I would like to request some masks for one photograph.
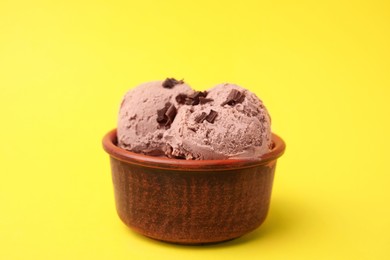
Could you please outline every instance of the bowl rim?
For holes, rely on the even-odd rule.
[[[105,151],[112,157],[116,159],[127,163],[145,167],[175,170],[198,171],[211,170],[218,171],[253,167],[267,164],[277,159],[284,153],[286,145],[284,141],[276,134],[272,133],[272,140],[274,143],[274,149],[258,158],[229,159],[217,160],[193,160],[177,159],[152,156],[132,152],[124,149],[117,146],[117,132],[116,128],[110,131],[103,137],[102,144]]]

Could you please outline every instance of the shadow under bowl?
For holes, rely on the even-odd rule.
[[[128,151],[117,146],[116,128],[105,135],[103,139],[103,147],[110,157],[117,213],[122,221],[134,231],[151,238],[167,242],[183,244],[203,244],[227,241],[241,236],[259,227],[266,218],[269,207],[275,168],[277,159],[282,155],[285,149],[285,142],[273,133],[272,138],[274,147],[270,152],[256,159],[198,160],[183,160],[149,156]]]

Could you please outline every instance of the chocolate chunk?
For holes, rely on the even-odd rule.
[[[242,103],[245,98],[245,95],[241,92],[235,89],[232,89],[227,98],[227,99],[220,105],[223,106],[227,104],[231,106],[233,106],[238,103]]]
[[[216,116],[217,118],[218,113],[216,111],[212,110],[210,110],[210,112],[205,119],[210,123],[214,123]]]
[[[157,122],[160,124],[164,124],[166,123],[168,119],[166,115],[165,114],[168,109],[170,105],[168,106],[166,105],[171,103],[167,103],[164,108],[157,110]]]
[[[186,101],[186,105],[195,105],[199,104],[200,91],[197,91],[195,92],[190,95],[189,94]]]
[[[168,88],[170,89],[174,87],[174,86],[178,84],[182,84],[185,82],[182,80],[177,80],[173,78],[166,78],[164,82],[163,81],[162,85],[164,88]]]
[[[176,101],[180,104],[184,104],[186,101],[187,95],[183,93],[181,93],[177,95],[175,99],[176,99]]]
[[[186,96],[185,104],[188,105],[194,105],[194,100],[187,97]]]
[[[204,104],[208,102],[213,101],[213,99],[210,99],[206,98],[207,94],[208,94],[207,91],[196,91],[189,95],[187,95],[183,93],[178,94],[175,98],[178,103],[180,104],[193,105]]]
[[[195,122],[199,123],[203,123],[204,121],[205,120],[209,122],[210,123],[214,123],[216,116],[217,118],[218,113],[216,111],[212,110],[211,109],[208,115],[206,112],[201,112],[203,113],[199,115],[195,118]]]
[[[202,104],[203,104],[213,101],[213,99],[203,97],[202,95],[200,98],[199,96],[199,103]]]
[[[236,103],[242,103],[243,102],[245,98],[245,94],[244,94],[241,92],[239,92],[240,94],[239,98],[237,99]]]
[[[168,118],[168,122],[170,125],[173,121],[177,113],[177,109],[176,108],[172,103],[169,108],[167,110],[165,114]]]
[[[198,91],[196,91],[190,95],[188,95],[188,98],[195,99],[199,99],[199,97],[206,97],[208,93],[206,92],[208,91],[202,91],[204,92]]]
[[[189,101],[190,105],[198,105],[200,102],[200,98],[205,98],[207,95],[208,94],[207,91],[195,91],[194,93],[188,96]]]
[[[170,125],[173,121],[177,113],[177,110],[175,106],[169,102],[167,102],[164,107],[164,108],[157,110],[157,122],[162,126],[170,127]]]
[[[195,122],[200,123],[201,123],[206,119],[207,115],[205,112],[202,112],[202,114],[197,116],[195,119]]]

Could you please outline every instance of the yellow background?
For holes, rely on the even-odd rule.
[[[0,109],[1,113],[0,174],[0,259],[303,259],[390,259],[390,169],[389,165],[390,31],[390,5],[388,1],[213,1],[209,0],[193,1],[23,1],[1,0],[0,5]],[[227,243],[202,247],[177,246],[153,241],[129,231],[116,216],[108,157],[101,148],[101,139],[106,132],[115,127],[118,107],[123,95],[128,89],[146,81],[169,77],[183,78],[196,89],[205,89],[222,82],[233,82],[252,90],[264,101],[272,116],[273,131],[283,137],[287,144],[286,154],[278,161],[270,212],[265,224],[253,233]]]

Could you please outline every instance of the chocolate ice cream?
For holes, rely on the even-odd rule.
[[[119,112],[117,132],[118,136],[118,146],[125,149],[138,153],[150,155],[165,155],[164,149],[166,145],[162,138],[166,130],[172,122],[177,110],[181,105],[176,101],[175,97],[180,94],[190,94],[194,91],[182,81],[178,81],[174,79],[166,79],[168,80],[150,82],[142,84],[127,92],[122,101]],[[166,112],[171,113],[166,116]]]
[[[157,81],[143,84],[128,92],[124,98],[119,112],[118,129],[118,142],[120,147],[134,152],[157,156],[165,156],[171,158],[193,159],[200,160],[246,158],[259,158],[272,148],[270,121],[270,117],[262,101],[258,99],[256,95],[248,90],[233,84],[220,84],[207,91],[195,91],[182,81],[169,78],[164,81]]]

